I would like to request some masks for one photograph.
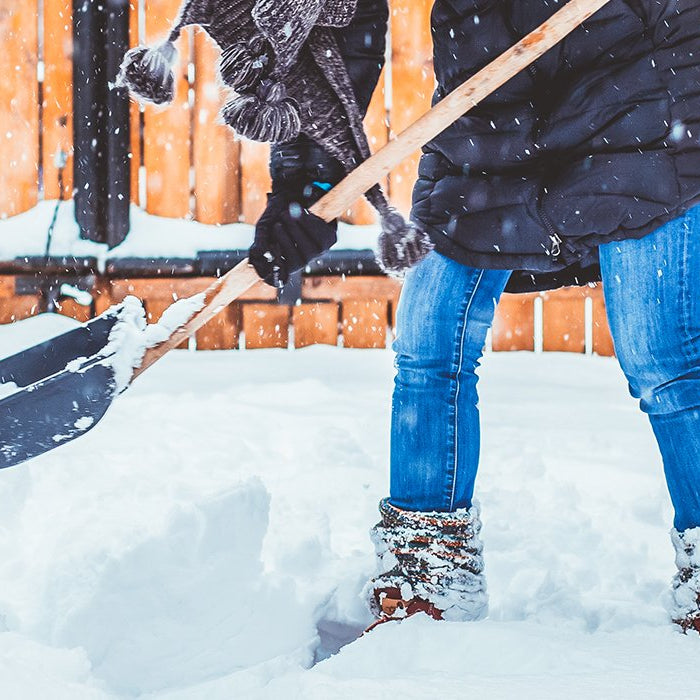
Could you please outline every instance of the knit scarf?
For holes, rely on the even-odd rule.
[[[293,141],[301,132],[318,143],[349,172],[371,154],[350,80],[332,29],[349,25],[354,15],[358,0],[185,0],[176,23],[166,41],[153,48],[139,46],[127,52],[116,84],[127,86],[136,99],[161,105],[173,100],[175,82],[173,68],[177,55],[174,43],[185,26],[196,24],[205,29],[221,48],[219,71],[222,82],[235,93],[222,109],[222,118],[238,135],[251,140],[277,143]],[[365,195],[381,216],[380,261],[388,271],[400,272],[421,259],[432,247],[428,237],[389,206],[380,187],[376,184]]]

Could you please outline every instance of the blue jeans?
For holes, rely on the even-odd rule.
[[[510,271],[472,269],[433,252],[407,275],[398,311],[398,336],[395,344],[397,372],[392,406],[391,503],[400,508],[419,511],[450,511],[471,506],[479,458],[480,436],[476,372],[496,305],[510,275]],[[618,359],[627,378],[632,395],[640,400],[640,408],[648,415],[661,452],[678,530],[700,526],[700,205],[643,239],[604,244],[599,250],[608,317]]]

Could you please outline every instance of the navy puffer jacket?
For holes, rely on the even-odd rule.
[[[599,280],[597,248],[601,243],[644,236],[700,200],[700,3],[696,0],[614,0],[535,63],[425,146],[414,194],[412,217],[431,234],[440,252],[469,266],[515,270],[508,291],[528,291]],[[563,3],[552,0],[436,0],[431,14],[438,101],[559,9]]]
[[[645,236],[698,200],[700,193],[700,3],[695,0],[613,0],[550,52],[426,146],[414,195],[414,218],[431,231],[439,251],[470,266],[516,270],[509,289],[530,290],[598,279],[597,246],[603,242]],[[434,57],[439,99],[555,12],[561,4],[550,0],[436,0],[433,11]]]

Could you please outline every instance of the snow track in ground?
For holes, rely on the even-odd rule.
[[[671,512],[651,431],[634,404],[614,360],[569,355],[489,354],[482,372],[483,460],[480,484],[491,614],[487,621],[473,624],[435,623],[423,618],[381,628],[330,656],[358,635],[369,619],[357,595],[374,565],[367,530],[376,521],[376,503],[386,492],[392,356],[387,352],[313,348],[298,352],[174,353],[148,372],[116,402],[101,424],[82,439],[21,467],[0,472],[0,698],[151,698],[176,700],[475,697],[484,698],[660,698],[685,696],[700,683],[700,639],[681,636],[667,622],[662,603],[674,565],[668,534]]]

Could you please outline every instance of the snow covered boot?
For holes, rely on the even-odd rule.
[[[437,620],[480,620],[487,614],[488,601],[483,570],[482,544],[479,534],[481,527],[478,506],[450,513],[405,511],[392,506],[385,498],[380,504],[381,521],[370,531],[376,549],[379,574],[369,582],[364,592],[368,604],[377,621],[371,628],[385,621],[402,619],[422,611]]]
[[[676,552],[676,564],[679,569],[672,582],[671,617],[674,623],[680,626],[685,634],[692,629],[700,634],[700,527],[680,532],[674,529],[670,533]]]

